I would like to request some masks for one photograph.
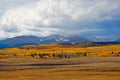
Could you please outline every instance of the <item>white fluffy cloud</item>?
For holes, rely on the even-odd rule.
[[[87,31],[98,31],[97,27],[89,26],[85,26],[83,27],[82,25],[92,22],[96,22],[107,20],[117,19],[120,13],[120,5],[119,7],[120,1],[118,0],[33,0],[25,0],[24,4],[22,4],[23,2],[22,0],[18,7],[16,4],[20,3],[16,1],[19,1],[17,0],[8,0],[15,4],[11,4],[15,7],[8,8],[9,6],[6,9],[2,10],[2,12],[0,16],[0,37],[11,37],[23,35],[35,35],[42,36],[60,33],[79,33]],[[8,4],[8,2],[4,2],[4,4]],[[0,3],[1,3],[4,1],[2,0]],[[69,31],[72,30],[74,31]]]

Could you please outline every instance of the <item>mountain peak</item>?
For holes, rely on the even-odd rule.
[[[28,36],[19,36],[11,38],[10,38],[3,40],[0,41],[0,48],[3,48],[16,47],[28,45],[34,45],[45,44],[60,43],[60,44],[63,43],[74,44],[72,43],[76,44],[74,43],[87,42],[105,42],[109,41],[110,43],[110,40],[109,39],[105,39],[94,37],[88,37],[90,38],[80,36],[78,35],[70,35],[66,37],[67,36],[57,35],[52,35],[45,37],[30,36],[32,35]],[[120,42],[120,39],[119,39],[117,40],[116,41],[116,42]]]

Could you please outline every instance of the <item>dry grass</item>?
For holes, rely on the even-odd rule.
[[[71,58],[75,57],[88,56],[103,56],[101,57],[105,56],[103,57],[108,56],[108,57],[111,56],[120,56],[120,45],[107,45],[101,46],[85,47],[80,47],[80,45],[66,45],[50,44],[45,44],[47,45],[33,46],[28,46],[16,48],[0,49],[0,59],[7,58],[33,58],[40,59],[55,58]]]
[[[120,72],[87,72],[81,71],[83,72],[79,71],[71,71],[67,72],[69,71],[61,72],[54,72],[48,69],[49,70],[45,70],[43,71],[39,69],[40,70],[27,70],[19,71],[7,72],[3,72],[1,73],[0,71],[0,80],[34,80],[32,79],[37,80],[119,80],[120,78]]]
[[[18,58],[4,59],[0,59],[0,80],[120,80],[120,57],[81,57],[79,58],[61,59],[26,59]]]

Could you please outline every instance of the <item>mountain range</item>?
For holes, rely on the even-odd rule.
[[[85,42],[120,42],[120,39],[116,40],[114,40],[114,41],[109,39],[105,39],[93,37],[84,37],[77,35],[62,36],[60,35],[49,35],[51,36],[44,37],[30,36],[21,36],[10,38],[3,40],[0,41],[0,48],[5,48],[16,47],[28,45],[33,45],[48,44],[56,43],[59,44],[73,44]]]

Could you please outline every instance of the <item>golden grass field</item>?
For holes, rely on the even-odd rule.
[[[0,80],[120,80],[120,45],[107,45],[97,46],[81,47],[81,44],[72,45],[68,45],[52,44],[48,45],[44,44],[44,45],[35,46],[33,45],[14,48],[0,49]]]
[[[39,59],[43,58],[41,59],[54,58],[71,58],[75,57],[88,56],[103,56],[101,57],[106,56],[120,56],[120,47],[119,43],[118,45],[111,45],[95,46],[81,47],[81,44],[69,45],[53,44],[42,44],[44,45],[34,46],[36,45],[26,46],[13,48],[1,49],[0,50],[0,57],[1,59],[6,58],[34,58]],[[84,45],[83,43],[82,45]]]
[[[0,80],[120,80],[120,57],[76,57],[78,58],[73,58],[67,59],[69,58],[59,59],[34,59],[18,58],[14,58],[0,59]]]

